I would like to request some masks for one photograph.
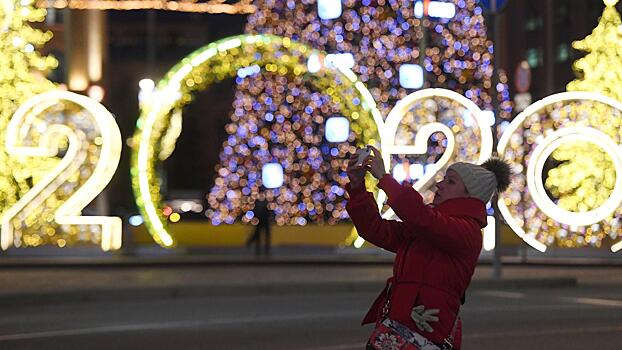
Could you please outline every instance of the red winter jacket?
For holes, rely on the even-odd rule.
[[[482,246],[482,238],[481,229],[486,226],[486,208],[483,202],[474,198],[459,198],[447,200],[436,207],[424,205],[422,196],[409,185],[401,186],[391,175],[385,174],[377,185],[388,195],[388,204],[402,221],[388,220],[382,219],[372,194],[366,191],[364,187],[352,188],[349,183],[346,187],[350,197],[346,208],[360,236],[372,243],[396,254],[393,270],[393,276],[388,281],[384,291],[380,294],[363,320],[363,324],[377,321],[386,298],[388,286],[391,284],[389,317],[419,332],[410,315],[412,307],[424,304],[426,309],[439,309],[439,321],[430,323],[434,330],[432,333],[420,332],[430,340],[440,345],[450,335],[464,293],[470,283]],[[460,324],[454,338],[455,348],[460,349],[461,329]]]

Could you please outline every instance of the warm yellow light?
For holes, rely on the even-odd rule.
[[[169,220],[174,223],[178,222],[181,218],[180,214],[176,213],[172,213],[169,217]]]
[[[70,90],[77,91],[85,91],[88,87],[89,83],[86,75],[85,72],[77,69],[76,69],[71,72],[70,73],[68,85]]]
[[[94,85],[90,86],[87,92],[89,97],[98,102],[104,101],[103,100],[105,96],[105,92],[104,88],[98,85]]]
[[[69,8],[79,10],[84,10],[88,9],[97,10],[139,10],[150,9],[189,12],[222,13],[229,14],[250,14],[255,12],[256,8],[252,5],[251,0],[242,0],[232,4],[224,3],[221,1],[196,1],[198,0],[186,1],[156,0],[37,0],[37,7]]]
[[[615,6],[618,2],[618,0],[604,0],[605,5],[608,6]]]
[[[0,19],[0,32],[6,32],[8,29],[11,23],[15,9],[14,8],[14,1],[12,0],[4,0],[0,1],[0,7],[2,10],[3,18]]]

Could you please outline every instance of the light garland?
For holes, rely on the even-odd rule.
[[[361,136],[360,143],[377,142],[379,136],[375,123],[382,123],[380,113],[366,88],[349,69],[341,67],[337,69],[323,68],[313,74],[308,72],[307,62],[312,55],[323,57],[323,53],[290,39],[267,35],[241,35],[220,40],[195,51],[170,70],[159,84],[149,104],[145,105],[137,122],[137,130],[133,138],[133,146],[131,176],[137,203],[149,231],[157,242],[164,246],[174,245],[174,239],[165,227],[165,216],[160,209],[161,205],[160,186],[155,170],[158,159],[156,155],[167,156],[171,154],[179,131],[172,128],[171,117],[192,100],[192,94],[215,82],[238,75],[237,83],[249,83],[252,77],[240,77],[240,70],[257,65],[264,74],[273,74],[286,81],[289,76],[296,81],[328,94],[328,98],[320,103],[339,107],[338,112],[351,120],[352,128]],[[242,138],[256,132],[251,141],[252,147],[236,140],[227,141],[225,146],[244,154],[239,163],[218,169],[217,173],[224,177],[229,176],[235,177],[248,176],[245,185],[222,192],[222,183],[217,180],[211,195],[215,198],[222,196],[235,199],[228,209],[211,212],[211,218],[214,223],[227,221],[252,208],[249,199],[257,194],[261,186],[257,171],[251,171],[272,160],[272,156],[268,150],[268,141],[273,137],[278,144],[295,146],[293,140],[288,140],[292,133],[272,134],[267,127],[269,118],[279,130],[297,128],[279,113],[280,102],[265,94],[261,105],[244,103],[233,106],[241,114],[254,108],[274,108],[266,111],[266,117],[228,125],[226,129]],[[342,156],[354,148],[347,142],[335,147]],[[294,150],[281,150],[293,157],[304,152]],[[280,95],[282,99],[295,103],[293,95]],[[343,172],[335,175],[345,181],[346,176]],[[237,164],[243,164],[248,173],[243,172],[243,167],[238,168]],[[279,190],[271,195],[279,197]],[[306,134],[310,137],[319,137],[312,134]]]
[[[234,4],[227,3],[223,0],[215,0],[203,1],[199,0],[185,1],[157,0],[37,0],[37,6],[44,8],[55,8],[60,9],[67,8],[79,10],[144,10],[149,9],[173,11],[186,12],[197,12],[217,14],[217,13],[232,14],[249,14],[255,12],[255,7],[250,0],[241,0]]]
[[[11,120],[6,131],[6,152],[13,157],[57,157],[62,150],[62,159],[51,169],[35,182],[34,186],[16,203],[4,212],[1,219],[1,247],[6,250],[12,245],[16,247],[35,247],[45,244],[51,244],[62,247],[88,242],[100,244],[104,251],[121,248],[121,219],[115,217],[93,216],[80,216],[81,212],[106,186],[116,171],[121,153],[121,138],[119,129],[113,117],[102,105],[87,97],[64,91],[52,91],[33,97],[20,106]]]

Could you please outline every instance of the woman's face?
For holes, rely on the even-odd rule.
[[[447,200],[455,198],[462,198],[469,197],[469,195],[464,184],[462,180],[456,171],[452,170],[448,170],[445,175],[444,179],[436,184],[436,189],[434,198],[432,203],[435,207]]]

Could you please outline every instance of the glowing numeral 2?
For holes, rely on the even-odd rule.
[[[121,218],[102,216],[81,216],[81,212],[106,186],[114,174],[118,165],[122,143],[119,129],[112,115],[100,104],[84,96],[64,91],[52,91],[35,96],[19,107],[10,122],[6,131],[6,152],[11,156],[56,157],[63,145],[64,154],[56,166],[48,172],[17,202],[2,215],[0,240],[2,249],[7,249],[12,245],[21,246],[22,230],[28,225],[28,221],[47,212],[53,212],[53,220],[62,230],[73,225],[88,225],[89,229],[101,229],[101,248],[106,251],[120,248],[122,223]],[[45,231],[53,227],[44,225],[39,228],[42,237]],[[49,113],[52,119],[36,118],[43,113]],[[70,107],[79,111],[74,114],[69,114],[64,111]],[[49,198],[60,198],[65,200],[50,201]],[[67,142],[63,143],[65,137]]]

